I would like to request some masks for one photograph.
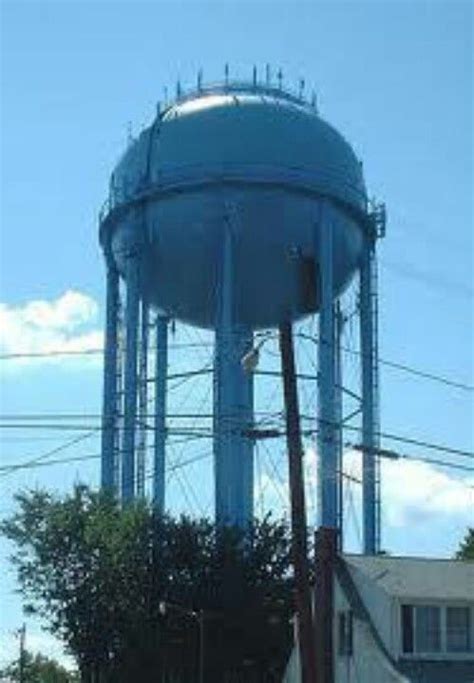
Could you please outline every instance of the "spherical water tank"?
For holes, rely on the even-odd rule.
[[[366,195],[360,163],[346,140],[317,114],[315,108],[281,91],[263,88],[222,86],[197,92],[171,105],[130,145],[112,174],[108,207],[101,224],[101,241],[109,246],[120,273],[124,276],[127,255],[140,252],[141,290],[155,307],[172,317],[203,327],[214,327],[224,231],[229,231],[232,248],[232,279],[234,286],[234,320],[253,328],[271,327],[286,319],[296,319],[318,309],[317,274],[322,230],[334,230],[334,280],[336,293],[343,291],[359,262],[366,209]]]

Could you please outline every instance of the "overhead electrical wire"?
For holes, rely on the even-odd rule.
[[[418,369],[403,363],[383,358],[379,358],[380,365],[384,366],[428,380],[440,383],[446,386],[469,392],[474,392],[474,386],[469,384],[427,371]],[[46,352],[36,352],[20,353],[0,354],[0,360],[10,360],[29,359],[68,356],[77,356],[86,355],[103,354],[103,349],[87,349],[78,351],[54,350]],[[201,342],[195,342],[170,344],[169,348],[172,349],[199,348],[199,349],[212,347],[212,342],[199,341]],[[342,346],[341,351],[352,355],[361,356],[361,351]],[[319,343],[316,337],[302,333],[296,333],[298,337],[309,339],[315,343]]]
[[[36,457],[31,459],[25,463],[23,463],[23,467],[35,465],[42,461],[47,459],[67,449],[72,447],[85,440],[92,437],[96,433],[92,431],[89,431],[62,444],[54,448],[49,450],[42,454]],[[4,470],[4,466],[0,467],[0,472]]]
[[[72,456],[68,458],[52,460],[44,463],[40,460],[49,454],[44,454],[38,458],[22,463],[15,463],[4,465],[0,465],[0,473],[5,474],[24,469],[33,469],[50,465],[66,464],[70,462],[101,458],[100,453],[94,453],[81,456]],[[425,457],[418,455],[414,455],[392,451],[390,456],[385,456],[382,448],[380,454],[382,459],[395,460],[407,460],[417,462],[423,462],[447,468],[455,469],[474,474],[474,468],[445,460]],[[193,456],[185,460],[179,457],[176,458],[176,464],[186,466],[202,458]],[[344,447],[359,450],[364,450],[359,444],[354,444],[350,442],[346,442]],[[280,484],[283,485],[283,481],[279,472],[277,473],[274,460],[272,459],[271,464]],[[268,446],[263,442],[266,452],[270,453]],[[63,449],[70,446],[72,444],[64,444]],[[147,450],[153,450],[153,446],[149,446]],[[211,451],[209,457],[213,456]]]
[[[0,429],[35,429],[62,429],[66,431],[77,429],[84,431],[89,427],[89,437],[94,433],[101,432],[103,428],[101,425],[91,426],[57,423],[41,424],[42,419],[48,420],[58,416],[47,415],[42,416],[38,415],[33,416],[32,423],[26,422],[19,422],[26,417],[16,414],[8,416],[0,417]],[[390,432],[381,431],[377,433],[381,438],[406,444],[413,445],[460,457],[474,458],[474,451],[470,451],[453,447],[448,445],[431,442]],[[169,413],[167,419],[188,419],[193,421],[192,426],[169,427],[168,431],[176,433],[194,432],[203,434],[204,430],[212,437],[212,431],[210,427],[199,427],[195,421],[200,419],[211,420],[213,416],[209,413]],[[262,418],[266,416],[281,417],[281,412],[272,412],[258,411]],[[361,432],[362,428],[358,426],[345,424],[344,429],[348,431]],[[317,416],[301,415],[302,422],[310,422],[317,421]],[[307,436],[316,434],[318,430],[313,428],[307,429],[302,428],[303,433]],[[285,431],[279,428],[279,433],[274,436],[285,436]],[[151,425],[146,425],[147,431],[153,432],[155,428]],[[79,414],[74,416],[75,419],[88,418]],[[2,423],[2,419],[8,419],[12,422]],[[81,435],[77,440],[81,440],[85,435]],[[65,419],[72,417],[64,415]],[[75,444],[74,439],[69,443]],[[62,449],[63,445],[56,448]],[[53,449],[54,453],[58,449]],[[48,457],[44,455],[39,457]]]
[[[68,356],[97,355],[103,355],[105,349],[98,347],[93,347],[88,349],[74,350],[69,350],[53,349],[49,351],[40,352],[29,352],[7,353],[0,354],[0,360],[6,360],[29,359]],[[212,342],[198,341],[200,342],[172,342],[167,345],[170,350],[195,348],[212,347]],[[150,347],[150,351],[155,350],[154,347]]]
[[[468,392],[474,392],[474,385],[472,385],[445,377],[440,375],[415,368],[406,364],[379,357],[378,361],[380,365],[384,366],[410,374],[417,377],[433,381]],[[362,357],[362,351],[345,346],[341,346],[341,351],[347,354],[354,356]],[[320,340],[314,336],[299,332],[295,335],[301,338],[312,342],[319,345]]]

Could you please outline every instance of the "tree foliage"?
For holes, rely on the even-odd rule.
[[[219,530],[207,520],[160,518],[144,503],[137,503],[122,510],[112,498],[79,485],[68,497],[60,499],[44,491],[31,491],[17,496],[18,512],[2,524],[2,532],[16,544],[13,557],[27,610],[42,615],[51,630],[62,638],[77,660],[84,681],[160,681],[167,671],[187,682],[195,680],[199,650],[199,613],[203,613],[206,681],[244,680],[248,682],[279,680],[291,643],[290,619],[293,611],[288,529],[285,524],[268,519],[254,524],[251,534],[245,536],[236,529]],[[164,615],[159,610],[164,600],[169,606]]]
[[[20,672],[20,665],[18,660],[13,663],[0,672],[0,681],[4,680],[27,683],[78,683],[79,680],[77,675],[67,670],[54,660],[39,654],[34,655],[28,651],[25,651],[23,657],[23,676]]]
[[[470,560],[474,560],[474,527],[469,528],[463,541],[461,542],[460,547],[456,555],[460,559]]]

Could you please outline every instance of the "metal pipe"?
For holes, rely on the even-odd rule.
[[[319,370],[318,393],[318,444],[319,492],[318,501],[320,525],[329,528],[337,528],[338,517],[337,512],[338,475],[337,458],[337,440],[336,389],[336,358],[335,313],[333,273],[333,225],[329,222],[321,225],[321,231],[319,287],[321,297],[319,319],[319,331],[318,362]]]
[[[234,525],[245,528],[250,524],[253,516],[253,440],[246,434],[253,425],[253,378],[251,373],[245,374],[240,361],[252,345],[252,332],[247,328],[235,325],[234,302],[235,281],[232,238],[230,226],[226,226],[223,239],[217,290],[218,294],[216,324],[216,335],[214,368],[214,456],[215,478],[215,507],[216,521],[218,525]]]
[[[158,514],[163,515],[165,508],[165,474],[166,452],[166,401],[168,354],[168,319],[158,314],[156,320],[155,385],[155,405],[154,428],[155,434],[154,449],[153,504]]]
[[[147,411],[148,405],[148,387],[147,383],[148,369],[149,333],[149,304],[145,296],[141,302],[141,325],[139,349],[139,371],[138,400],[139,418],[137,426],[138,430],[137,457],[137,496],[143,498],[145,495],[145,479],[148,421]]]
[[[137,252],[132,252],[127,255],[126,272],[126,284],[127,288],[126,301],[126,342],[125,346],[126,350],[124,380],[124,427],[122,461],[122,500],[124,504],[130,503],[134,499],[135,491],[135,439],[137,408],[137,354],[139,311],[139,258]]]
[[[342,392],[343,372],[341,346],[344,327],[345,322],[339,301],[337,301],[335,315],[336,317],[335,324],[335,421],[336,419],[335,431],[337,454],[337,525],[338,533],[336,538],[338,549],[342,550],[343,546],[343,533],[344,529],[343,508],[343,435],[342,431],[343,421],[343,403]]]
[[[118,329],[119,285],[119,274],[109,256],[107,260],[106,301],[106,321],[103,376],[102,440],[101,449],[101,485],[102,489],[113,492],[115,487],[114,476],[114,457],[115,435],[117,427],[117,363]]]
[[[303,470],[303,448],[301,436],[293,342],[291,323],[282,323],[279,329],[283,381],[289,472],[292,537],[292,555],[295,578],[295,588],[299,651],[300,655],[302,683],[316,683],[316,661],[311,601],[311,593],[309,580],[307,538],[305,496]]]

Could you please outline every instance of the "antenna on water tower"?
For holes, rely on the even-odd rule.
[[[302,99],[303,99],[304,95],[305,84],[305,80],[304,79],[300,79],[299,84],[299,98]]]

